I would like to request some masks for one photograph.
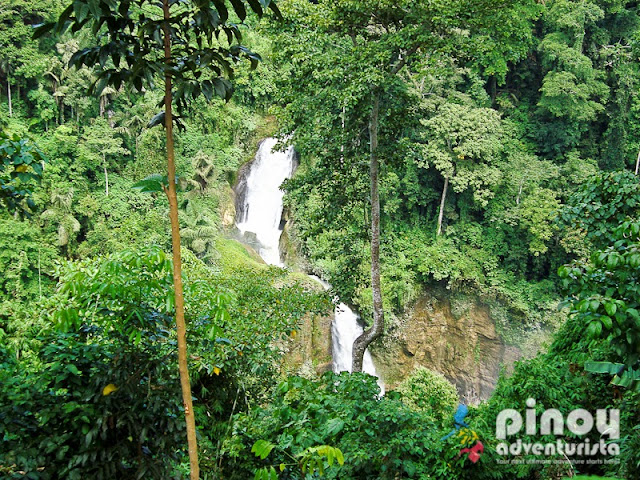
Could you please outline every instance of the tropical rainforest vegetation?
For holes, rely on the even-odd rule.
[[[640,5],[622,0],[230,0],[73,0],[0,0],[0,479],[250,479],[560,479],[584,474],[631,480],[640,477]],[[375,378],[360,372],[364,349],[383,351],[386,337],[422,294],[434,290],[475,295],[493,310],[504,337],[517,344],[542,329],[550,341],[502,373],[491,398],[469,408],[463,423],[453,420],[460,398],[451,382],[425,365],[381,396]],[[252,250],[233,239],[234,184],[262,138],[275,135],[295,146],[300,165],[284,186],[289,242],[302,260],[286,269],[265,265]],[[502,457],[497,453],[496,418],[503,409],[525,410],[528,397],[536,400],[535,412],[610,409],[620,410],[619,454],[606,461],[574,464],[560,454],[539,463],[528,453]],[[309,317],[330,314],[330,297],[299,271],[318,274],[332,284],[332,293],[359,311],[368,328],[356,343],[352,375],[293,365],[285,357]],[[557,437],[526,431],[521,442],[555,442]],[[477,461],[461,451],[480,442],[485,449]],[[565,431],[562,442],[586,439]],[[596,445],[601,435],[594,430],[585,436]]]

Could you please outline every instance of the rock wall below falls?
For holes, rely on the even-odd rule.
[[[472,296],[457,297],[448,290],[434,294],[423,294],[398,322],[390,328],[386,339],[374,349],[373,354],[377,366],[389,388],[392,388],[404,379],[419,365],[441,373],[456,386],[462,398],[469,402],[475,402],[488,398],[495,388],[500,371],[504,367],[508,373],[514,362],[523,355],[520,347],[506,344],[497,329],[489,307],[476,297]]]
[[[306,315],[295,338],[287,342],[283,363],[283,368],[286,374],[297,374],[310,378],[331,370],[332,364],[331,327],[333,315],[329,314],[325,316],[313,315]]]

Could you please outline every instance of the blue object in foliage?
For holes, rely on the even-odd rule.
[[[442,438],[442,440],[445,440],[453,435],[462,428],[468,428],[469,426],[464,420],[468,412],[468,407],[464,404],[459,404],[459,405],[454,416],[454,429],[449,434]]]

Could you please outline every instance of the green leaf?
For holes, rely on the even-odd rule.
[[[67,364],[66,367],[67,370],[71,373],[77,376],[79,376],[82,374],[74,364]]]
[[[344,421],[338,418],[333,418],[327,422],[326,429],[327,427],[327,435],[333,436],[334,435],[338,433],[343,429],[344,425]]]
[[[251,451],[253,453],[258,457],[264,460],[271,452],[275,446],[275,445],[268,441],[264,440],[258,440],[253,444]]]
[[[132,189],[138,190],[142,193],[155,193],[164,191],[165,188],[168,188],[168,178],[159,174],[153,174],[138,182],[132,186]]]
[[[244,0],[230,0],[234,11],[241,21],[244,21],[246,18],[246,10],[244,4]]]
[[[594,373],[620,374],[624,370],[625,366],[624,364],[605,362],[587,361],[584,367],[586,371]]]
[[[165,123],[165,111],[162,111],[153,116],[147,125],[147,128],[151,128],[158,125],[166,126]]]
[[[611,302],[605,304],[605,309],[608,315],[610,316],[614,316],[617,310],[617,306],[615,303]],[[611,328],[609,327],[608,327],[606,328]]]
[[[45,23],[43,24],[38,24],[33,26],[34,29],[33,36],[34,39],[38,39],[50,32],[54,28],[56,24],[54,23]]]
[[[594,338],[599,338],[602,332],[602,322],[601,324],[599,320],[594,320],[592,321],[591,321],[587,329],[587,333],[589,337]]]

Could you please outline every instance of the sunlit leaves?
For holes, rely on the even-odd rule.
[[[44,165],[46,159],[43,153],[31,142],[25,138],[21,138],[15,134],[10,135],[3,130],[0,133],[0,205],[11,213],[16,212],[22,214],[29,215],[31,210],[35,205],[31,197],[33,186],[40,182],[42,178]]]
[[[254,443],[250,451],[258,457],[264,460],[271,452],[275,446],[274,444],[265,440],[259,440]]]
[[[324,475],[325,463],[326,462],[330,468],[335,463],[340,466],[344,465],[344,457],[340,449],[326,445],[319,446],[309,447],[299,454],[301,469],[303,473]]]

